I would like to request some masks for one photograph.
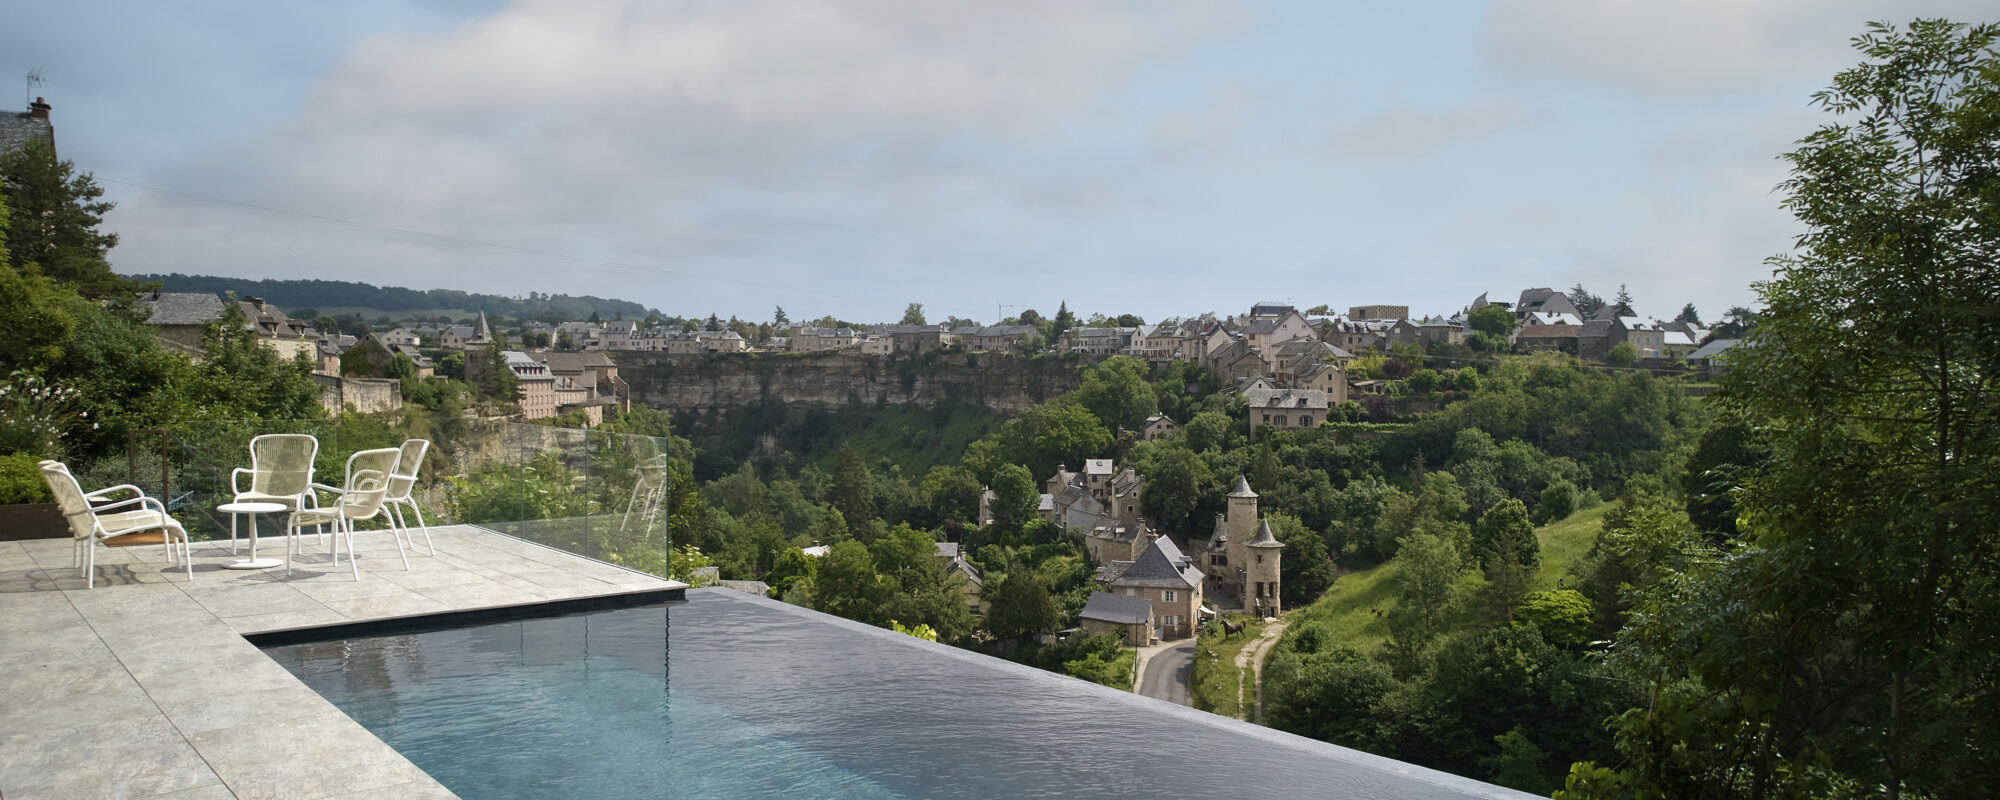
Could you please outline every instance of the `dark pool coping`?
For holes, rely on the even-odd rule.
[[[503,622],[551,618],[684,601],[686,588],[676,587],[630,591],[533,603],[495,606],[357,621],[330,625],[301,627],[246,634],[242,637],[259,649],[349,639],[404,635]]]

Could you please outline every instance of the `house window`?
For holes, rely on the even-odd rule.
[[[1276,425],[1281,426],[1287,426],[1287,419],[1285,415],[1279,415],[1276,419]]]
[[[1162,596],[1163,602],[1175,602],[1177,599],[1177,592],[1174,590],[1163,590]]]
[[[1262,417],[1262,421],[1267,424],[1271,422],[1271,415],[1265,413]]]
[[[1136,596],[1136,589],[1128,587],[1125,590],[1125,596]]]
[[[1310,426],[1313,424],[1311,415],[1301,415],[1299,419],[1299,424],[1302,426]]]

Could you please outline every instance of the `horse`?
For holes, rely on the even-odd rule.
[[[1222,619],[1221,623],[1223,630],[1225,640],[1244,631],[1247,623],[1238,621],[1234,622]]]

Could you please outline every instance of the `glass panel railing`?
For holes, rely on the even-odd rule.
[[[412,495],[429,525],[467,524],[664,578],[668,573],[666,441],[653,437],[475,419],[414,417],[393,422],[370,418],[206,422],[187,433],[137,435],[129,456],[104,459],[92,466],[85,484],[135,483],[149,494],[168,499],[173,514],[197,540],[229,537],[230,515],[216,510],[253,484],[251,442],[264,434],[306,434],[318,444],[310,476],[314,483],[337,487],[344,483],[347,458],[362,450],[400,446],[407,438],[430,440]],[[388,523],[380,518],[356,525],[360,529],[381,529]],[[283,525],[273,514],[262,525]]]

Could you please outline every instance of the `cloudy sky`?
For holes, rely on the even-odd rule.
[[[1847,42],[1868,20],[1936,16],[1992,22],[1991,5],[1957,0],[1680,0],[1670,3],[1545,0],[1403,3],[1022,0],[952,3],[911,0],[364,0],[304,3],[131,1],[16,4],[0,14],[0,83],[8,109],[47,96],[62,156],[95,174],[118,204],[106,223],[123,238],[112,259],[120,271],[358,280],[404,287],[612,295],[681,315],[709,314],[891,320],[916,301],[931,315],[993,320],[998,305],[1161,317],[1241,310],[1261,299],[1310,305],[1407,304],[1419,313],[1456,311],[1481,292],[1511,300],[1523,287],[1584,285],[1607,297],[1625,283],[1642,315],[1670,316],[1691,301],[1708,317],[1754,299],[1750,286],[1797,232],[1772,189],[1786,174],[1778,155],[1824,120],[1808,96],[1857,58]]]

